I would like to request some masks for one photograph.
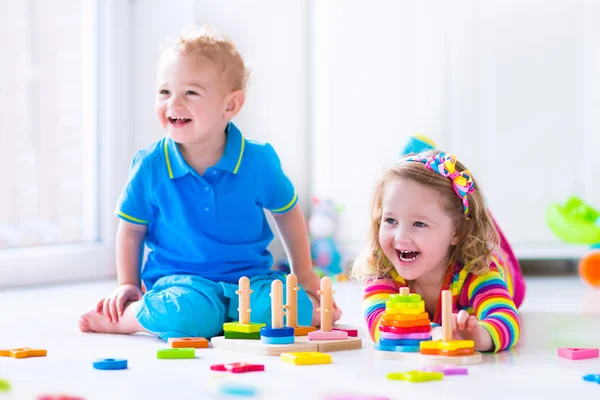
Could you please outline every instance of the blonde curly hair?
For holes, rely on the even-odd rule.
[[[167,37],[161,46],[159,62],[161,62],[168,56],[174,54],[187,54],[195,52],[199,53],[221,66],[226,81],[229,85],[232,91],[242,90],[246,90],[250,72],[243,59],[232,40],[224,36],[210,26],[204,26],[200,27],[192,26],[187,28],[177,37]]]
[[[468,194],[469,213],[465,216],[462,202],[453,189],[451,180],[425,167],[424,163],[408,161],[406,156],[386,170],[376,186],[373,198],[371,212],[371,227],[367,245],[353,264],[353,276],[360,280],[365,279],[390,277],[394,266],[385,256],[379,244],[379,236],[383,212],[383,194],[387,184],[403,179],[407,179],[434,190],[441,195],[443,209],[453,222],[460,241],[450,250],[450,266],[457,262],[466,266],[468,272],[478,275],[488,273],[493,250],[499,245],[500,239],[492,219],[486,209],[483,194],[474,180],[474,191]],[[438,150],[432,150],[419,154],[425,157],[431,157],[442,152]],[[456,166],[457,172],[466,170],[463,164],[457,161]]]

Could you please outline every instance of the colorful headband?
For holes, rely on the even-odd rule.
[[[466,170],[460,172],[456,170],[456,158],[454,155],[441,152],[428,158],[420,155],[411,156],[407,157],[407,161],[423,162],[427,168],[439,174],[444,177],[448,177],[452,182],[454,190],[462,201],[464,214],[467,215],[469,211],[467,195],[474,191],[474,183],[470,171]]]

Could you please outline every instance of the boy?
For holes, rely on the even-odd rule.
[[[119,287],[98,303],[95,309],[82,315],[79,324],[81,331],[116,333],[150,332],[166,340],[170,337],[211,337],[220,333],[224,322],[238,319],[237,281],[242,276],[249,276],[253,292],[251,296],[252,322],[270,323],[270,289],[272,280],[284,278],[281,274],[270,270],[273,259],[267,248],[273,237],[264,213],[265,207],[272,213],[302,290],[298,294],[298,321],[300,325],[317,324],[319,279],[312,268],[306,224],[293,186],[282,170],[278,156],[270,145],[245,139],[231,120],[238,114],[244,104],[248,74],[241,56],[231,41],[206,28],[192,28],[180,37],[166,42],[160,58],[155,113],[167,136],[138,153],[133,160],[128,181],[118,202],[116,213],[121,218],[117,232],[116,249]],[[140,284],[139,262],[144,241],[151,250],[141,276],[147,292],[143,293]],[[342,312],[336,309],[332,319],[338,320]]]

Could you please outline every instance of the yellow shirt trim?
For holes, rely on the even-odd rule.
[[[279,213],[287,210],[293,205],[297,198],[297,193],[295,192],[292,200],[285,206],[281,208],[273,210],[270,211],[272,212]]]

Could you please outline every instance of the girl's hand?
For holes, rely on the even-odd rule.
[[[461,310],[457,314],[453,314],[452,319],[452,326],[453,336],[455,339],[472,340],[475,344],[475,350],[480,351],[491,351],[493,348],[493,342],[489,333],[486,329],[479,325],[479,320],[474,316],[468,314],[465,310]]]
[[[140,300],[142,298],[143,294],[141,290],[137,285],[131,284],[124,284],[113,290],[108,296],[107,296],[99,301],[96,308],[96,312],[104,315],[110,323],[117,323],[119,320],[119,316],[122,316],[125,306],[128,302]]]

